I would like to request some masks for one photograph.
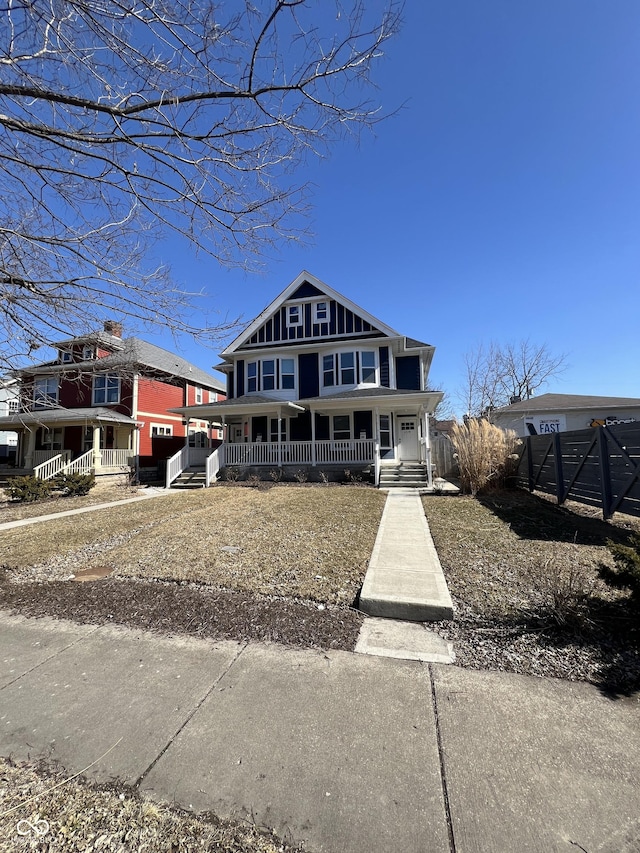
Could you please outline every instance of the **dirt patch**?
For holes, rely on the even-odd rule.
[[[437,623],[437,632],[454,644],[458,664],[480,669],[495,669],[520,673],[590,681],[613,693],[630,693],[640,689],[640,618],[631,608],[628,594],[613,591],[598,578],[598,563],[613,564],[606,541],[626,541],[631,531],[640,528],[639,520],[617,515],[612,522],[604,522],[591,509],[573,505],[559,508],[543,498],[520,491],[504,491],[475,499],[468,497],[424,497],[423,504],[454,603],[454,621]]]

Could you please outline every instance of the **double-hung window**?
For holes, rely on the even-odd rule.
[[[376,356],[375,351],[361,351],[360,356],[360,382],[364,384],[376,384]]]
[[[254,392],[258,390],[257,386],[258,380],[258,362],[250,362],[247,366],[247,392]]]
[[[105,374],[94,377],[93,394],[93,405],[101,405],[119,402],[120,396],[120,379],[118,375]]]
[[[293,358],[285,358],[280,360],[280,367],[281,389],[295,389],[295,363]]]
[[[339,375],[340,377],[340,385],[352,385],[356,384],[355,359],[355,353],[353,352],[339,353],[340,368]]]
[[[350,415],[333,415],[333,440],[346,440],[351,438],[350,419]]]
[[[303,314],[301,305],[289,305],[287,313],[287,321],[288,327],[294,327],[301,326],[303,322]]]
[[[34,389],[34,406],[37,408],[45,408],[56,405],[58,400],[58,382],[57,378],[51,377],[43,377],[35,380]]]
[[[203,402],[203,391],[202,387],[198,386],[195,386],[195,403],[198,404],[202,404]]]
[[[274,390],[276,385],[275,363],[275,359],[270,359],[262,361],[262,390]]]
[[[335,357],[332,355],[325,355],[323,358],[323,387],[331,387],[335,385]]]
[[[326,322],[328,318],[328,302],[317,302],[314,307],[314,321],[317,323]]]

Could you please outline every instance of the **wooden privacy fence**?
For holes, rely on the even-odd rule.
[[[539,490],[556,496],[559,505],[569,499],[579,502],[601,507],[604,518],[610,518],[616,511],[640,517],[640,424],[634,423],[525,437],[518,469],[518,482],[531,490]]]

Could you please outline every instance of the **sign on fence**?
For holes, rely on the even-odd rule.
[[[627,423],[572,431],[525,437],[518,469],[519,482],[532,490],[539,490],[555,496],[559,504],[570,500],[601,507],[604,518],[609,518],[616,511],[640,517],[640,423]]]

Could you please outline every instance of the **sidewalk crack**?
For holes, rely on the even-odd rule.
[[[174,742],[221,681],[228,673],[239,658],[248,645],[246,641],[238,651],[226,667],[220,674],[211,684],[197,704],[185,718],[181,724],[169,739],[165,745],[150,764],[133,783],[133,787],[138,788]]]
[[[433,709],[434,713],[437,746],[440,768],[440,775],[444,807],[448,833],[449,847],[450,853],[456,853],[456,847],[448,790],[447,779],[442,739],[434,677],[432,664],[428,664]]]

